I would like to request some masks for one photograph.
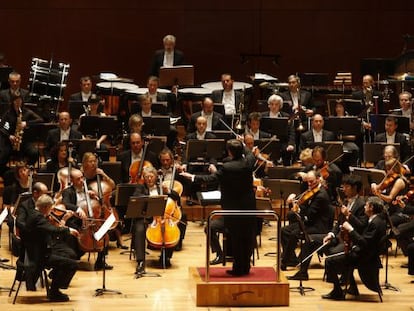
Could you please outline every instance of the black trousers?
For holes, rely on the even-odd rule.
[[[52,277],[51,290],[65,289],[68,288],[71,281],[73,277],[77,270],[78,264],[76,260],[52,252],[52,254],[47,258],[46,262],[46,266],[53,269],[50,275]]]

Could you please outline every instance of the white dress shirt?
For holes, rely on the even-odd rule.
[[[223,91],[222,105],[223,104],[224,106],[226,116],[227,115],[231,115],[236,114],[235,97],[234,89],[230,91]]]
[[[174,53],[173,51],[169,52],[164,51],[164,55],[163,64],[164,67],[172,67],[174,63]]]

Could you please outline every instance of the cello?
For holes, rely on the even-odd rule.
[[[148,145],[148,141],[145,141],[144,144],[141,160],[132,162],[129,169],[130,183],[137,184],[144,184],[144,181],[142,177],[143,169],[146,167],[152,167],[152,166],[151,162],[147,161],[144,160],[146,155]]]
[[[146,237],[149,244],[155,248],[170,248],[175,246],[179,243],[180,237],[180,230],[177,225],[181,218],[181,210],[176,201],[169,196],[167,199],[163,217],[159,216],[154,218],[153,222],[148,226],[146,233]],[[181,196],[183,188],[181,183],[174,180],[175,172],[175,166],[173,162],[172,180],[168,181],[162,181],[162,174],[159,175],[160,192],[163,194],[163,189],[169,182],[169,191],[175,191],[180,196]]]

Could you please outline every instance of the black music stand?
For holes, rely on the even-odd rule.
[[[363,186],[363,190],[365,194],[366,194],[370,193],[371,189],[371,183],[374,183],[379,184],[383,180],[385,176],[385,172],[383,170],[354,167],[350,167],[350,173],[353,174],[357,175],[361,177],[361,181]]]
[[[151,136],[146,138],[149,140],[147,152],[150,151],[157,155],[165,148],[167,140],[167,136]]]
[[[122,208],[126,213],[126,206],[127,208],[129,202],[129,198],[133,195],[136,190],[140,185],[136,184],[124,183],[120,184],[117,184],[115,192],[115,206],[118,208]],[[120,254],[129,254],[129,260],[131,260],[132,256],[133,254],[134,256],[132,241],[132,238],[129,238],[131,241],[129,250],[125,251],[121,251]],[[129,232],[132,234],[132,230],[134,225],[134,220],[132,219],[130,226]],[[129,239],[127,239],[123,241],[127,241]]]
[[[47,186],[49,190],[53,191],[54,187],[54,183],[55,175],[54,173],[38,173],[33,176],[33,183],[37,182],[41,182]]]
[[[168,102],[166,101],[162,101],[164,102],[155,102],[151,104],[151,111],[152,111],[158,114],[163,115],[169,115],[168,106]]]
[[[267,173],[268,178],[271,179],[286,179],[297,180],[296,174],[304,169],[302,168],[304,167],[288,166],[276,166],[272,167],[269,167]]]
[[[277,163],[280,159],[281,156],[280,153],[281,146],[280,145],[279,139],[265,138],[266,139],[262,139],[256,140],[254,141],[255,147],[256,145],[261,152],[262,153],[271,155],[270,156],[270,160]]]
[[[13,68],[11,67],[0,67],[0,89],[3,90],[9,88],[9,82],[8,84],[9,75],[13,70]]]
[[[121,162],[119,161],[112,162],[110,161],[103,161],[100,165],[101,169],[112,179],[113,179],[116,185],[120,184],[122,182],[121,169]]]
[[[165,206],[167,198],[164,194],[160,196],[152,196],[130,197],[129,200],[126,215],[125,217],[133,219],[144,218],[145,224],[148,217],[160,216],[164,215]],[[136,274],[136,278],[145,277],[145,276],[152,277],[160,277],[161,275],[157,273],[147,273],[145,270],[145,264],[144,267],[144,273]],[[161,249],[163,268],[165,269],[166,265],[165,250],[164,244]]]
[[[361,114],[365,107],[365,106],[362,100],[354,99],[343,99],[343,102],[345,110],[349,115],[354,116],[362,117],[363,118],[365,116],[361,115]]]
[[[69,140],[63,141],[67,143],[71,142],[76,153],[78,161],[81,162],[83,156],[86,152],[90,152],[95,153],[96,149],[96,139],[73,139]]]
[[[385,132],[385,121],[388,116],[392,117],[396,119],[398,123],[398,126],[396,131],[400,133],[409,133],[410,131],[410,120],[408,117],[399,115],[387,114],[380,114],[376,115],[370,115],[370,122],[372,126],[372,130],[376,133],[381,133]]]
[[[225,143],[226,144],[224,139],[210,139],[202,140],[192,139],[187,142],[186,157],[188,161],[195,160],[200,160],[204,161],[207,158],[213,158],[217,160],[224,158],[225,147]]]
[[[283,142],[287,142],[288,140],[289,126],[288,122],[289,118],[285,117],[275,118],[266,117],[262,117],[260,120],[260,129],[266,132],[276,136],[279,140]]]
[[[89,135],[93,137],[98,137],[102,135],[112,135],[117,134],[118,130],[118,122],[116,116],[82,116],[79,121],[80,122],[78,130],[85,135]]]
[[[361,131],[361,120],[356,117],[338,117],[332,116],[325,119],[324,128],[329,131],[334,132],[339,139],[344,136],[355,136],[355,138],[361,136],[362,132]]]
[[[194,85],[194,65],[180,65],[182,66],[165,67],[161,67],[159,71],[159,83],[160,87],[168,87],[176,85],[186,86],[190,86]]]
[[[68,110],[71,117],[71,118],[77,122],[82,114],[86,113],[85,112],[88,108],[88,102],[85,102],[81,100],[69,100],[68,103]]]
[[[232,132],[227,130],[212,130],[211,133],[213,133],[216,137],[218,139],[224,139],[226,141],[232,139],[234,136]]]
[[[331,162],[332,161],[338,159],[343,153],[343,141],[325,141],[323,142],[317,142],[309,143],[308,146],[310,148],[314,148],[315,146],[319,146],[323,147],[326,152],[327,156],[327,161]]]
[[[166,136],[169,134],[170,130],[170,120],[169,116],[153,116],[149,117],[144,117],[143,120],[144,123],[143,128],[143,132],[157,136]]]
[[[400,155],[400,145],[399,143],[393,144],[389,144],[385,142],[378,142],[376,143],[364,143],[363,145],[364,157],[364,163],[370,162],[371,163],[376,163],[383,159],[383,153],[384,149],[387,145],[391,145],[395,147]]]

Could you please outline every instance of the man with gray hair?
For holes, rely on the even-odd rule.
[[[159,71],[160,67],[171,67],[184,64],[184,56],[183,52],[175,49],[176,37],[172,35],[166,35],[163,40],[164,49],[157,50],[154,55],[151,66],[150,70],[149,75],[159,77]]]
[[[12,96],[13,95],[19,94],[22,98],[24,103],[26,102],[30,102],[30,98],[29,91],[20,87],[21,83],[21,75],[17,72],[14,71],[9,74],[8,82],[10,87],[7,89],[1,91],[0,94],[0,104],[10,104]]]

